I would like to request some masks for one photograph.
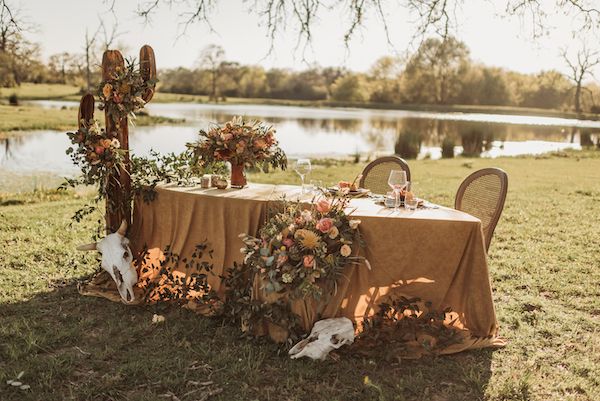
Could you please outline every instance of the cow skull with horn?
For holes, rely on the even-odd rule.
[[[123,220],[118,230],[114,233],[108,235],[98,242],[79,246],[76,248],[81,251],[87,251],[96,250],[100,252],[102,256],[101,263],[102,268],[107,271],[115,282],[119,293],[125,303],[132,303],[135,299],[133,287],[137,282],[138,278],[136,270],[132,265],[133,258],[129,245],[129,241],[125,236],[127,228],[127,222]]]

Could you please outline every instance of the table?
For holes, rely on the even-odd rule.
[[[361,220],[360,231],[367,246],[360,253],[370,262],[371,270],[364,266],[347,268],[336,294],[323,312],[323,317],[345,316],[357,322],[376,311],[379,304],[385,299],[399,294],[410,297],[418,297],[441,310],[449,306],[459,317],[461,327],[469,331],[470,340],[447,350],[452,353],[468,348],[503,345],[503,340],[497,337],[498,327],[493,303],[481,223],[478,219],[465,213],[443,207],[394,212],[365,198],[351,200],[352,218]],[[253,184],[243,189],[202,189],[198,187],[179,187],[173,184],[158,186],[156,199],[148,204],[137,198],[135,203],[133,224],[130,237],[134,254],[146,246],[152,252],[160,253],[168,244],[175,253],[188,256],[199,242],[208,240],[212,249],[215,276],[209,279],[209,284],[221,295],[224,290],[218,277],[227,268],[242,261],[240,233],[255,234],[265,220],[269,203],[279,199],[285,194],[289,200],[300,194],[300,187],[279,185]],[[313,308],[308,304],[293,309],[301,316],[303,327],[309,331],[317,317]]]

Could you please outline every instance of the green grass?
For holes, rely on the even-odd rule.
[[[128,307],[101,299],[79,296],[74,281],[95,271],[95,255],[77,253],[74,246],[88,239],[93,230],[92,222],[68,228],[69,218],[85,199],[66,194],[3,195],[0,199],[0,328],[0,400],[193,400],[202,399],[206,389],[223,391],[208,400],[430,400],[434,401],[479,400],[499,401],[600,400],[600,223],[600,152],[563,153],[539,157],[410,161],[413,178],[425,198],[450,206],[460,181],[475,169],[496,165],[506,170],[510,178],[508,199],[490,249],[489,262],[496,308],[502,335],[509,339],[508,347],[496,351],[484,350],[418,360],[384,361],[380,356],[366,357],[355,354],[351,346],[339,353],[340,359],[321,362],[306,360],[291,361],[270,342],[242,340],[236,328],[221,324],[218,319],[202,318],[186,310],[161,306]],[[351,178],[362,169],[362,164],[334,163],[328,167],[317,163],[313,178],[329,182]],[[251,175],[253,181],[299,183],[292,171],[267,175]],[[23,370],[20,381],[31,386],[26,392],[6,385],[6,380],[13,379]],[[151,318],[157,310],[167,318],[164,324],[152,325]],[[381,398],[376,388],[363,385],[364,375],[382,390]]]
[[[12,88],[4,88],[0,87],[0,99],[7,98],[12,94],[16,94],[20,100],[32,100],[53,99],[57,99],[79,94],[79,90],[78,86],[58,84],[44,84],[24,83],[19,86]]]
[[[251,98],[242,98],[230,97],[222,104],[252,104],[298,106],[315,107],[346,107],[357,108],[410,110],[436,112],[486,113],[497,114],[510,114],[570,118],[598,119],[598,115],[589,113],[577,114],[569,111],[507,106],[461,105],[398,104],[376,103],[369,102],[362,103],[281,99]],[[40,84],[24,83],[20,87],[10,88],[0,88],[0,99],[7,99],[13,92],[22,100],[29,100],[50,99],[79,101],[81,97],[79,88],[71,85],[53,84]],[[156,103],[172,103],[176,102],[193,103],[210,103],[208,96],[170,93],[160,92],[160,86],[152,101]]]
[[[4,105],[0,104],[0,139],[10,136],[19,135],[25,131],[40,130],[61,130],[63,131],[76,129],[77,125],[76,117],[77,115],[77,110],[72,108],[58,109],[46,109],[41,107],[28,105],[12,106]],[[178,124],[184,121],[184,120],[158,116],[140,115],[136,120],[137,125]]]

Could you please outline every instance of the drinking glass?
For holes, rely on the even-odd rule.
[[[298,159],[295,164],[294,169],[299,176],[300,176],[302,184],[302,194],[306,193],[305,188],[305,176],[311,172],[311,164],[310,159]]]
[[[313,195],[318,195],[323,187],[323,182],[320,180],[311,180],[309,184],[309,185]]]
[[[414,184],[410,182],[407,182],[405,193],[405,198],[404,203],[405,209],[410,210],[416,210],[418,206],[418,199],[415,194]]]
[[[394,210],[396,213],[399,209],[400,200],[400,196],[401,192],[405,189],[407,182],[407,176],[405,171],[401,170],[391,170],[388,180],[388,184],[394,193],[396,200]]]

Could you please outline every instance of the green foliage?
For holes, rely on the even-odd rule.
[[[370,93],[367,81],[362,75],[354,74],[349,74],[337,79],[332,86],[332,98],[337,101],[354,102],[367,102],[370,97]]]
[[[441,149],[442,158],[453,158],[455,154],[454,152],[455,144],[454,140],[446,135],[443,140],[442,142]]]
[[[422,136],[420,133],[413,131],[401,131],[398,135],[394,147],[395,154],[396,154],[403,158],[410,159],[416,159],[421,150]]]
[[[20,102],[19,98],[16,93],[12,93],[8,98],[9,105],[13,106],[17,106],[21,103]]]

